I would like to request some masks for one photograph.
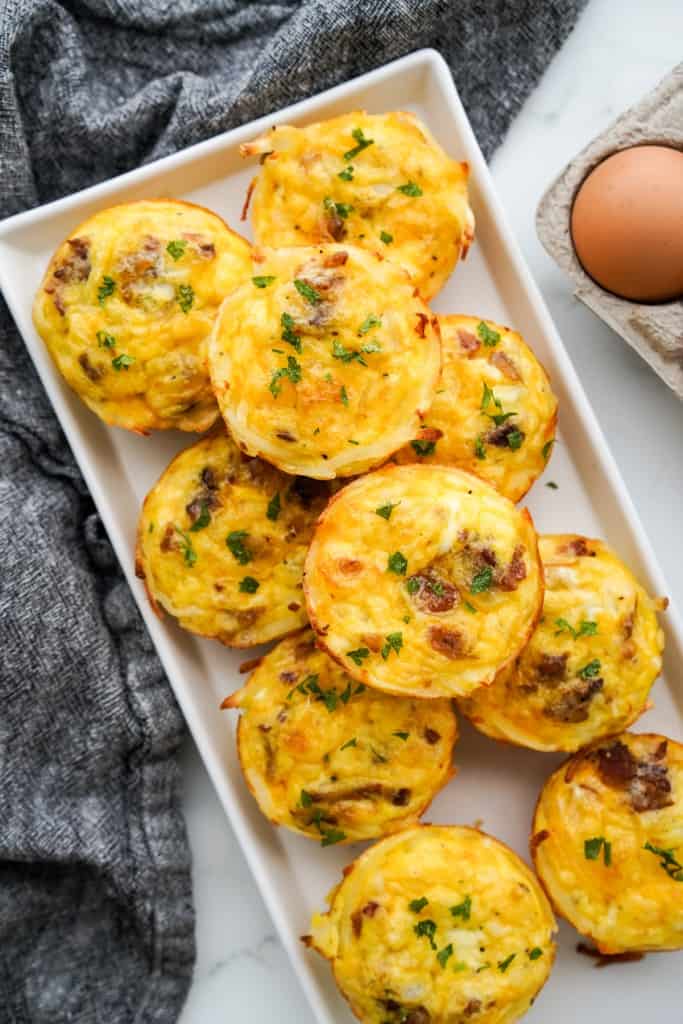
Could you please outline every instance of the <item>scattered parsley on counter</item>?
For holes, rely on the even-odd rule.
[[[552,449],[555,443],[555,439],[551,439],[544,444],[542,448],[542,455],[546,463],[550,455]]]
[[[545,485],[546,487],[552,489],[552,490],[556,490],[558,489],[558,485],[556,482],[552,481],[548,481]]]

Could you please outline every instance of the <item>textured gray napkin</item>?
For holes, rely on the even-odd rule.
[[[0,1024],[142,1024],[173,1021],[186,994],[195,957],[188,845],[179,806],[179,775],[175,755],[182,736],[182,721],[91,500],[7,311],[0,299],[0,700]],[[248,3],[230,0],[0,0],[0,217],[74,191],[237,125],[423,46],[435,46],[446,56],[484,152],[490,155],[543,69],[567,34],[586,0],[490,0],[315,0]]]

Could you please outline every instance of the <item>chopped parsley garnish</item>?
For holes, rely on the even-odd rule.
[[[369,744],[369,748],[373,756],[374,761],[377,763],[387,763],[389,759],[375,748],[372,744]]]
[[[336,339],[333,343],[332,353],[333,357],[340,360],[345,363],[349,363],[355,360],[365,367],[367,364],[363,357],[364,354],[374,353],[381,351],[381,344],[373,342],[361,346],[360,350],[348,348]]]
[[[351,696],[351,681],[349,678],[347,681],[347,685],[340,695],[340,698],[343,704],[347,704]]]
[[[422,457],[434,454],[436,447],[436,442],[433,440],[421,440],[417,439],[411,441],[411,445],[416,454],[417,455]]]
[[[471,582],[470,587],[470,594],[476,594],[481,593],[490,589],[493,579],[493,572],[491,566],[486,566],[476,573]]]
[[[349,404],[349,398],[345,386],[342,385],[340,389],[340,399],[342,403],[347,408]]]
[[[98,345],[105,348],[113,348],[116,344],[116,338],[112,335],[102,330],[96,332],[96,336]]]
[[[400,551],[396,551],[388,557],[387,571],[395,573],[399,575],[405,575],[408,563],[406,558]]]
[[[346,839],[346,835],[343,831],[336,829],[328,829],[320,826],[320,831],[322,836],[321,845],[323,848],[340,842]]]
[[[275,398],[281,393],[280,379],[287,378],[294,384],[299,383],[302,376],[301,367],[296,358],[292,356],[288,356],[286,367],[281,367],[274,371],[268,388]]]
[[[367,647],[363,647],[346,652],[346,656],[350,658],[357,666],[361,666],[363,661],[369,656],[370,652]]]
[[[112,366],[117,371],[124,369],[126,370],[135,363],[135,358],[123,353],[112,359]]]
[[[302,807],[309,807],[313,804],[313,799],[310,793],[302,789],[300,797],[300,803]]]
[[[405,195],[412,197],[418,197],[423,195],[422,189],[414,181],[410,181],[397,187],[396,189]]]
[[[209,509],[208,502],[202,501],[200,505],[200,513],[196,520],[192,524],[189,528],[190,532],[197,532],[207,527],[211,521],[211,517]]]
[[[504,974],[516,956],[516,953],[512,953],[505,959],[497,964],[499,970]]]
[[[478,459],[483,460],[486,458],[486,450],[483,437],[480,433],[475,440],[475,454]]]
[[[476,329],[477,334],[485,346],[490,347],[497,345],[501,338],[500,333],[490,328],[484,321],[480,321]]]
[[[460,904],[451,907],[450,910],[452,916],[461,918],[465,921],[469,920],[471,915],[471,907],[472,903],[471,898],[468,894]]]
[[[341,752],[342,751],[352,747],[357,747],[357,741],[356,737],[349,740],[340,747]]]
[[[546,487],[551,489],[556,490],[558,489],[558,485],[556,482],[552,481],[548,481],[545,485]]]
[[[406,742],[409,737],[409,733],[402,731],[395,731],[392,735]]]
[[[260,289],[264,289],[274,282],[277,278],[275,276],[267,275],[257,276],[252,277],[252,281],[255,287]]]
[[[300,353],[302,348],[299,335],[295,332],[295,323],[293,317],[286,312],[281,315],[281,326],[282,328],[281,339],[291,345],[296,351]]]
[[[268,502],[266,514],[268,519],[275,522],[278,518],[281,510],[281,499],[280,494],[278,491]]]
[[[185,563],[189,567],[193,567],[197,560],[197,556],[196,552],[192,546],[192,542],[188,534],[177,527],[175,527],[176,531],[179,535],[181,539],[180,549],[182,551]]]
[[[174,261],[178,261],[184,254],[187,244],[187,240],[171,240],[166,247],[166,250]]]
[[[539,947],[535,947],[528,951],[528,956],[531,961],[534,961],[540,958],[543,954],[543,950]]]
[[[246,576],[240,581],[239,588],[240,592],[252,594],[258,590],[260,585],[259,581],[250,576]]]
[[[558,628],[555,635],[558,635],[563,632],[569,632],[574,639],[584,636],[592,636],[597,634],[597,623],[593,621],[583,620],[581,621],[578,629],[575,629],[565,618],[559,618],[555,620],[555,624]]]
[[[349,204],[333,201],[330,197],[326,197],[323,201],[323,204],[326,210],[330,212],[335,212],[343,220],[347,219],[350,213],[354,211],[354,206]]]
[[[476,607],[466,600],[464,600],[463,605],[468,612],[476,615],[477,611]]]
[[[374,314],[370,314],[365,320],[358,330],[359,335],[364,335],[374,328],[382,326],[382,320]]]
[[[544,444],[542,448],[542,455],[545,461],[547,461],[553,447],[555,443],[555,439],[551,439]]]
[[[98,289],[97,295],[98,303],[103,306],[105,299],[113,295],[116,289],[116,282],[109,276],[103,276],[102,281]]]
[[[662,848],[648,842],[643,847],[645,850],[654,854],[660,858],[660,865],[673,880],[679,882],[683,882],[683,867],[675,857],[673,848],[667,849]]]
[[[593,659],[577,672],[577,675],[584,680],[598,676],[601,669],[601,663],[599,659]]]
[[[318,292],[309,284],[307,282],[300,279],[295,279],[294,284],[296,289],[303,298],[310,303],[316,305],[322,301],[322,298]]]
[[[192,307],[194,302],[195,294],[191,285],[183,284],[177,288],[177,301],[183,313],[187,314]]]
[[[506,438],[508,446],[511,450],[517,450],[520,448],[525,436],[523,432],[519,431],[517,428],[508,433]],[[508,416],[513,414],[504,414]]]
[[[426,937],[428,940],[432,949],[436,952],[437,948],[434,938],[437,927],[435,921],[428,919],[419,921],[415,926],[413,930],[418,937]]]
[[[422,897],[411,901],[410,900],[409,907],[410,910],[415,913],[419,913],[427,906],[429,902],[426,897]]]
[[[496,397],[493,390],[483,381],[483,386],[482,397],[479,410],[485,413],[491,403],[500,410],[502,407],[502,403]]]
[[[337,177],[345,181],[353,181],[353,172],[354,170],[353,165],[350,165],[338,173]]]
[[[453,946],[450,942],[449,944],[440,950],[437,954],[437,959],[441,966],[444,970],[449,959],[453,953]]]
[[[418,592],[421,586],[419,578],[413,576],[408,579],[406,583],[406,588],[409,594],[412,596]]]
[[[584,855],[585,859],[594,861],[598,859],[602,849],[604,865],[608,867],[611,865],[611,843],[601,836],[588,839],[584,841]]]
[[[393,503],[389,502],[375,509],[375,514],[383,518],[388,521],[390,518],[394,508],[398,506],[400,502]]]
[[[356,446],[360,446],[360,442],[354,439],[347,439],[349,444]]]
[[[362,128],[359,127],[352,130],[352,138],[357,142],[356,146],[344,153],[344,160],[348,162],[353,159],[365,149],[374,144],[374,140],[365,137]]]
[[[392,243],[394,239],[392,234],[383,230],[380,234],[380,239],[383,243],[387,245]]]
[[[386,641],[381,650],[381,655],[384,660],[387,660],[392,650],[398,655],[403,645],[403,641],[402,632],[395,632],[386,635],[385,640]]]
[[[244,543],[245,539],[250,535],[246,530],[237,530],[229,533],[226,539],[226,544],[236,561],[242,565],[248,564],[252,559],[252,555]]]

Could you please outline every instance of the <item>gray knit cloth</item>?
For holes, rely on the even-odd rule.
[[[142,1024],[174,1021],[189,987],[195,952],[189,852],[179,804],[178,745],[183,735],[182,719],[76,466],[4,304],[0,299],[0,755],[0,1024]],[[0,217],[77,190],[228,129],[421,47],[434,46],[446,56],[484,152],[490,155],[529,91],[571,28],[585,0],[452,0],[282,0],[278,3],[210,0],[0,0]]]

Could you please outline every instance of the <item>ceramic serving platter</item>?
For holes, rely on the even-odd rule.
[[[220,700],[240,684],[239,665],[248,655],[185,634],[171,622],[156,619],[134,574],[135,529],[141,500],[175,453],[192,438],[164,432],[143,438],[104,426],[61,381],[31,322],[32,299],[52,250],[79,222],[105,206],[134,199],[164,196],[185,198],[213,209],[240,231],[239,216],[254,166],[243,166],[238,146],[277,122],[305,123],[360,108],[375,112],[406,108],[421,117],[453,158],[470,161],[471,197],[477,223],[476,243],[433,305],[437,311],[469,313],[510,324],[522,332],[548,370],[560,402],[560,438],[545,474],[527,500],[540,532],[579,532],[606,538],[655,594],[666,594],[666,586],[620,476],[559,337],[514,240],[447,67],[438,52],[423,50],[304,102],[82,192],[0,223],[0,285],[97,505],[197,745],[318,1022],[351,1022],[351,1014],[335,989],[327,965],[298,941],[308,928],[310,913],[324,904],[325,895],[361,846],[324,848],[266,823],[243,783],[235,751],[233,713],[219,711]],[[595,970],[592,961],[576,953],[577,934],[563,925],[556,969],[527,1018],[530,1024],[563,1024],[600,1019],[603,1024],[642,1024],[642,1020],[680,1020],[680,983],[683,954],[659,954],[637,963]],[[463,723],[463,737],[455,752],[459,773],[433,804],[425,820],[442,823],[478,823],[528,859],[527,842],[533,807],[542,782],[559,758],[494,744]],[[653,689],[654,707],[636,726],[683,739],[680,696],[683,685],[683,634],[672,608],[663,618],[667,636],[666,672]],[[550,478],[559,489],[543,486]]]

